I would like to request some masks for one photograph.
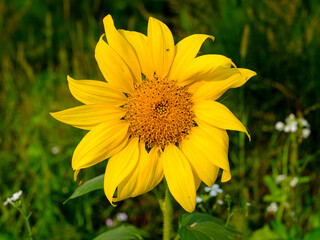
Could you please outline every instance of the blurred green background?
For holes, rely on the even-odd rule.
[[[115,217],[118,212],[126,212],[129,223],[153,233],[151,239],[161,239],[161,213],[153,192],[123,202],[116,208],[111,207],[101,190],[63,204],[80,182],[74,182],[71,161],[73,151],[85,132],[60,123],[52,118],[48,113],[80,105],[69,93],[66,76],[69,75],[76,79],[103,79],[94,57],[95,46],[103,31],[102,18],[108,14],[112,14],[116,27],[146,33],[148,17],[153,16],[165,22],[172,31],[176,42],[191,34],[202,33],[214,35],[216,39],[214,43],[206,41],[200,53],[217,53],[231,57],[237,66],[252,69],[259,75],[250,80],[245,87],[228,91],[220,100],[232,110],[248,127],[252,135],[252,141],[248,142],[244,135],[230,131],[230,146],[229,155],[233,179],[219,186],[225,191],[218,198],[223,200],[226,195],[230,195],[234,213],[229,223],[243,234],[236,235],[238,239],[319,239],[320,217],[319,169],[320,83],[320,6],[318,0],[265,0],[259,1],[211,0],[127,0],[111,1],[95,0],[91,1],[61,0],[0,0],[0,150],[0,201],[4,201],[15,192],[23,190],[22,200],[24,209],[33,212],[30,221],[35,239],[91,239],[110,227],[106,226],[106,219]],[[27,233],[23,218],[13,207],[0,204],[0,239],[25,239]],[[275,130],[275,122],[284,120],[291,112],[310,123],[311,134],[306,140],[294,133],[288,134]],[[198,211],[206,211],[226,221],[227,205],[217,205],[217,198],[212,198],[206,204],[198,207]],[[80,177],[83,181],[104,173],[105,162],[81,172]],[[266,210],[271,202],[276,202],[280,209],[273,213]],[[289,176],[280,185],[275,178],[285,172]],[[289,181],[295,177],[300,180],[296,186],[290,188]]]

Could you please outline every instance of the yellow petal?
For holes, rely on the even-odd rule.
[[[126,147],[122,149],[119,153],[110,158],[106,168],[104,182],[104,192],[110,203],[114,206],[113,201],[113,197],[116,189],[122,181],[132,174],[137,166],[139,157],[139,153],[138,138],[134,138],[129,141]]]
[[[72,169],[76,170],[89,167],[98,163],[112,156],[120,151],[125,145],[128,139],[128,126],[130,125],[122,120],[118,121],[111,121],[103,123],[97,126],[90,131],[80,142],[76,148],[73,155],[72,164]]]
[[[115,201],[119,201],[130,197],[134,197],[147,192],[153,189],[162,180],[163,176],[163,170],[162,163],[159,156],[159,149],[154,147],[148,154],[145,148],[145,143],[139,143],[139,147],[140,151],[139,160],[137,166],[127,179],[125,179],[119,184],[117,194],[117,198],[115,198]]]
[[[116,29],[114,25],[114,22],[111,16],[112,15],[107,15],[103,20],[106,36],[108,43],[121,57],[128,66],[130,70],[133,74],[134,81],[139,83],[140,81],[141,83],[141,75],[140,64],[138,60],[137,56],[134,50],[130,44]]]
[[[206,94],[206,92],[203,92],[203,88],[202,87],[203,85],[208,83],[221,81],[226,80],[231,77],[235,75],[240,75],[240,70],[239,72],[238,68],[223,67],[219,66],[216,70],[209,74],[208,74],[204,80],[196,81],[194,81],[188,85],[188,91],[194,95],[199,89],[200,88],[201,89],[199,93],[202,93],[200,94],[197,94],[197,97],[202,95],[203,94]],[[194,97],[193,95],[193,101],[201,101]],[[218,83],[211,83],[214,84],[220,84]]]
[[[208,38],[212,39],[212,41],[214,41],[214,37],[209,35],[201,34],[195,34],[182,39],[176,46],[176,55],[174,59],[172,67],[170,71],[170,79],[178,79],[180,74],[189,63],[195,58],[199,51],[204,41]]]
[[[202,139],[203,135],[207,140],[208,138],[205,133],[200,127],[193,127],[191,133],[188,138],[181,142],[180,148],[185,155],[193,168],[199,177],[203,182],[209,186],[212,186],[216,180],[217,176],[218,176],[219,168],[210,161],[210,157],[202,146]]]
[[[132,194],[136,187],[137,183],[137,179],[139,164],[139,160],[137,165],[131,173],[119,183],[118,184],[117,192],[117,196],[113,198],[113,202],[117,202],[134,196]]]
[[[80,171],[80,169],[76,170],[74,172],[74,181],[78,180],[77,179],[77,177]]]
[[[112,104],[118,106],[122,105],[128,100],[122,92],[115,89],[111,88],[109,84],[105,82],[100,81],[88,80],[75,80],[68,76],[68,82],[70,91],[75,98],[81,102],[85,104],[104,103]]]
[[[239,87],[246,83],[250,78],[256,75],[256,73],[250,70],[238,68],[237,70],[239,71],[224,80],[218,77],[213,79],[213,81],[205,81],[201,82],[197,88],[193,90],[191,86],[189,90],[193,95],[192,96],[194,102],[206,100],[215,100],[225,93],[228,89],[233,88]],[[234,68],[230,68],[230,71],[234,72],[233,71]],[[219,75],[223,77],[225,76],[221,75]]]
[[[171,32],[165,24],[158,20],[154,18],[150,17],[148,24],[148,45],[151,52],[152,61],[153,61],[154,68],[158,77],[162,78],[166,77],[170,69],[175,55],[175,51],[174,40]]]
[[[200,185],[202,181],[199,177],[193,166],[190,164],[191,168],[192,168],[192,172],[194,177],[195,188],[196,192],[200,186]]]
[[[133,90],[133,85],[134,79],[131,73],[130,69],[127,64],[115,50],[111,47],[104,41],[102,36],[96,46],[95,52],[95,56],[100,69],[104,77],[109,84],[114,88],[119,91],[127,93],[131,93]]]
[[[206,101],[196,102],[194,105],[194,112],[196,116],[196,122],[198,118],[199,119],[204,122],[215,127],[222,129],[241,131],[247,134],[248,138],[251,139],[249,134],[245,127],[244,126],[234,115],[229,109],[220,103],[215,101],[207,100]]]
[[[202,181],[201,180],[192,166],[191,165],[194,177],[195,186],[196,192],[198,190]]]
[[[188,161],[181,151],[174,145],[170,145],[165,147],[162,157],[163,161],[163,167],[166,180],[170,191],[173,196],[176,200],[186,211],[190,212],[194,211],[195,205],[196,193],[194,177],[190,165]]]
[[[109,122],[107,121],[116,122],[119,120],[125,115],[125,111],[123,109],[107,104],[99,103],[101,104],[94,104],[84,105],[49,114],[55,118],[60,121],[78,128],[89,130],[104,122]]]
[[[184,67],[184,71],[182,71],[179,75],[177,81],[178,79],[179,84],[185,85],[198,81],[206,81],[210,80],[214,77],[215,73],[214,72],[220,67],[229,67],[232,65],[234,65],[230,59],[222,55],[208,54],[209,55],[204,55],[196,58],[187,65]]]
[[[231,180],[230,168],[228,159],[228,155],[229,139],[228,135],[226,131],[209,125],[200,121],[199,120],[198,125],[201,131],[196,135],[197,139],[194,143],[197,149],[207,156],[207,160],[208,159],[215,165],[223,170],[221,181],[224,182]],[[211,184],[207,186],[212,186]]]
[[[162,160],[159,153],[159,148],[155,147],[151,149],[149,153],[146,151],[144,143],[140,143],[140,150],[139,169],[139,173],[137,177],[137,184],[134,192],[133,193],[133,197],[140,195],[151,190],[158,185],[161,181],[163,177],[163,165]]]
[[[135,52],[138,57],[140,64],[142,73],[147,77],[150,79],[152,79],[155,70],[151,61],[151,57],[150,54],[149,49],[147,46],[147,36],[141,33],[133,31],[119,30],[118,30],[127,40],[132,46],[135,51]]]

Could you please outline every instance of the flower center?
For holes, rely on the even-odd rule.
[[[128,101],[124,107],[127,112],[124,119],[130,123],[129,128],[130,134],[135,137],[139,137],[141,141],[146,142],[147,146],[151,148],[155,146],[164,147],[169,144],[179,143],[190,131],[194,124],[194,115],[192,108],[191,93],[189,93],[185,87],[178,86],[175,81],[171,81],[167,79],[160,79],[155,77],[152,79],[146,79],[140,84],[136,86],[133,93],[128,97]]]

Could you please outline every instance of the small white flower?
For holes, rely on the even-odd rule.
[[[290,182],[290,186],[293,187],[295,187],[297,184],[299,180],[298,177],[294,177]]]
[[[290,128],[287,124],[284,128],[284,132],[288,133],[290,130]]]
[[[295,116],[292,112],[286,119],[286,121],[294,120],[295,118]]]
[[[251,205],[251,203],[250,202],[246,202],[246,206],[250,207]]]
[[[298,125],[296,121],[293,121],[291,122],[287,125],[289,129],[290,132],[296,132],[298,128]]]
[[[274,213],[278,211],[278,207],[277,203],[273,202],[267,207],[267,212]]]
[[[110,218],[106,219],[106,226],[111,227],[112,227],[116,226],[115,222]]]
[[[216,202],[220,205],[223,205],[224,203],[224,201],[223,200],[219,200]]]
[[[283,132],[287,133],[291,132],[294,133],[298,131],[301,137],[306,138],[310,135],[311,131],[310,130],[310,126],[306,119],[300,118],[296,118],[294,114],[291,113],[285,120],[285,123],[278,121],[275,125],[275,129],[279,131],[285,131]]]
[[[309,127],[310,126],[306,119],[300,118],[299,117],[298,121],[301,125],[305,127]]]
[[[311,133],[311,130],[309,128],[305,128],[301,131],[303,132],[301,133],[303,138],[308,138]]]
[[[278,175],[275,180],[277,184],[286,179],[288,177],[286,175],[280,174],[282,175]]]
[[[200,203],[204,200],[199,196],[197,196],[196,199],[196,203]]]
[[[22,190],[21,190],[17,192],[13,194],[13,195],[11,199],[13,201],[17,201],[20,197],[22,193]]]
[[[205,187],[204,189],[207,193],[208,191],[210,195],[214,197],[218,195],[218,193],[222,193],[223,191],[219,186],[218,184],[214,184],[211,188],[209,187]]]
[[[120,212],[116,214],[117,220],[120,222],[126,222],[128,219],[128,217],[126,213]]]
[[[298,124],[297,119],[296,119],[294,114],[291,113],[285,120],[286,123],[284,127],[284,132],[296,132],[298,128]]]
[[[55,146],[51,148],[51,151],[53,155],[55,155],[59,153],[60,151],[60,147],[59,146]]]
[[[279,131],[283,131],[285,126],[285,124],[283,122],[279,121],[277,123],[276,121],[275,128],[275,129]]]
[[[22,191],[21,189],[20,191],[19,191],[15,193],[14,193],[12,197],[8,198],[7,199],[3,204],[6,206],[8,203],[13,202],[19,200],[20,197],[23,192]]]

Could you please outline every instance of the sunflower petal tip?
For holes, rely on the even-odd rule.
[[[247,74],[247,78],[248,80],[253,77],[257,75],[257,73],[255,71],[249,70],[248,69],[249,73]]]
[[[227,181],[231,180],[232,177],[231,176],[230,170],[226,171],[228,170],[224,170],[221,177],[221,182],[229,182]]]
[[[67,75],[67,80],[69,81],[73,81],[74,79],[69,76],[71,75]]]
[[[151,16],[149,17],[148,26],[150,23],[154,23],[152,24],[157,23],[161,23],[159,24],[163,23],[162,24],[164,23],[158,19]]]
[[[234,62],[233,62],[231,58],[229,58],[231,64],[234,68],[238,68],[237,67]]]
[[[80,169],[76,169],[74,172],[74,181],[76,181],[79,173],[80,171]]]
[[[207,35],[208,37],[209,38],[213,41],[215,41],[215,37],[211,35]]]
[[[105,32],[108,36],[108,32],[110,34],[114,31],[116,30],[114,23],[114,21],[111,15],[109,13],[103,20],[104,30],[105,28]]]
[[[118,205],[113,203],[114,198],[112,201],[109,201],[112,206],[115,207]]]
[[[111,15],[109,14],[103,18],[103,23],[105,24],[111,22],[109,23],[113,23],[113,19]]]
[[[251,142],[251,136],[248,132],[247,135],[249,139],[249,142]]]
[[[67,76],[68,85],[70,86],[70,84],[76,83],[77,80],[74,79],[68,75]]]
[[[188,208],[190,209],[184,208],[188,213],[192,213],[195,209],[195,207],[191,208]]]
[[[51,116],[52,117],[57,120],[60,121],[58,118],[58,116],[59,112],[49,112],[49,113]]]
[[[249,140],[250,143],[251,141],[251,136],[248,130],[246,129],[245,133],[247,136]]]
[[[106,189],[104,189],[106,198],[107,198],[110,204],[114,207],[118,206],[117,205],[113,203],[114,199],[113,197],[113,193],[107,192]]]

